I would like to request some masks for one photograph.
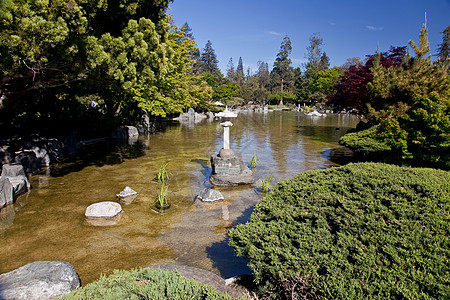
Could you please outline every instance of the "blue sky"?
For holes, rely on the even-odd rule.
[[[283,0],[175,0],[170,5],[169,14],[173,15],[176,25],[182,26],[186,21],[191,28],[198,47],[202,50],[209,39],[211,41],[219,62],[219,67],[224,74],[228,63],[232,57],[235,68],[240,57],[242,57],[245,72],[249,67],[254,73],[258,61],[268,62],[270,71],[284,36],[288,34],[292,44],[292,52],[290,56],[293,62],[293,67],[299,67],[305,62],[306,48],[309,44],[309,37],[318,32],[323,40],[323,49],[330,58],[330,66],[339,66],[345,63],[347,58],[356,57],[364,59],[365,55],[375,53],[378,44],[381,51],[387,51],[390,46],[406,46],[411,38],[417,43],[426,11],[431,54],[436,54],[437,45],[442,43],[443,31],[450,23],[450,0],[381,0],[377,1],[355,0],[325,0],[319,1]]]

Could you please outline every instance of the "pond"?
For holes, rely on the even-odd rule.
[[[242,156],[244,162],[249,163],[253,156],[257,154],[258,164],[255,173],[255,184],[235,187],[214,187],[223,194],[225,200],[212,203],[196,201],[196,197],[202,189],[210,187],[208,179],[211,173],[210,156],[218,153],[222,145],[222,128],[219,121],[204,121],[199,124],[170,123],[162,132],[142,137],[133,145],[116,145],[106,142],[85,147],[72,162],[53,166],[44,173],[29,178],[33,188],[26,194],[19,196],[15,204],[7,207],[0,212],[0,273],[8,272],[30,262],[42,260],[63,260],[73,264],[84,285],[99,278],[101,274],[109,274],[115,269],[130,269],[142,266],[167,263],[182,264],[209,270],[225,278],[250,272],[243,258],[235,257],[232,248],[227,245],[227,229],[238,223],[247,221],[254,206],[263,196],[258,188],[259,179],[271,179],[271,185],[305,171],[331,167],[346,161],[351,157],[351,152],[336,143],[347,130],[356,126],[358,119],[351,115],[330,114],[326,116],[307,116],[301,113],[276,111],[267,113],[240,112],[230,130],[231,148]],[[126,185],[139,193],[131,204],[121,204],[124,212],[118,224],[113,226],[95,227],[86,222],[84,214],[87,206],[102,201],[117,201],[116,196]],[[171,208],[164,214],[155,213],[152,208],[160,189],[155,177],[160,165],[165,162],[169,165],[168,198]]]

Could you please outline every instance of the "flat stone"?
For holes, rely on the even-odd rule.
[[[211,189],[206,188],[202,190],[197,197],[199,199],[205,202],[212,202],[222,200],[224,199],[223,195],[219,191]]]
[[[105,202],[100,202],[92,204],[93,205],[88,206],[85,212],[86,219],[91,225],[98,226],[108,226],[117,224],[121,217],[122,212],[122,208],[120,204],[115,202],[107,201],[103,201]]]
[[[9,300],[19,300],[23,299],[32,300],[39,300],[54,299],[66,295],[80,286],[80,280],[74,268],[70,263],[62,261],[36,261],[21,267],[8,273],[0,274],[0,299]]]

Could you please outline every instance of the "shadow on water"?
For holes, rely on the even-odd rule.
[[[89,166],[94,166],[101,167],[107,165],[121,164],[125,160],[138,158],[144,156],[148,147],[140,140],[129,142],[126,140],[120,140],[115,139],[111,140],[106,140],[84,146],[78,149],[76,153],[70,158],[68,158],[59,163],[53,164],[50,168],[50,175],[53,177],[61,177],[73,172],[78,172]]]
[[[221,242],[213,243],[211,246],[206,248],[207,255],[213,262],[213,267],[217,269],[220,273],[221,277],[225,278],[229,278],[235,276],[245,275],[254,273],[247,265],[248,260],[243,257],[237,257],[233,248],[229,244],[229,239],[227,235],[227,238]],[[255,206],[251,206],[244,211],[240,217],[239,216],[233,225],[242,224],[248,222]]]
[[[352,128],[346,127],[342,127],[320,126],[316,127],[312,126],[298,126],[297,133],[302,136],[307,136],[314,140],[318,140],[324,142],[329,141],[331,136],[338,140],[342,136],[347,133],[347,131]]]

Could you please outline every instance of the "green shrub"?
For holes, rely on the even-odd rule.
[[[290,180],[282,181],[255,207],[249,223],[238,225],[229,231],[230,243],[239,255],[249,258],[249,266],[254,272],[256,281],[267,289],[284,286],[285,290],[279,292],[278,297],[286,290],[286,283],[291,282],[289,289],[308,290],[318,298],[333,299],[377,298],[382,299],[414,299],[445,298],[450,295],[450,173],[442,170],[402,167],[384,164],[368,163],[360,163],[322,170],[305,172]]]
[[[377,138],[378,136],[377,126],[370,127],[371,128],[357,132],[348,133],[341,137],[339,141],[340,144],[347,147],[351,149],[356,153],[362,155],[373,155],[391,151],[391,147],[381,140]]]
[[[380,124],[368,129],[359,132],[346,134],[340,139],[339,143],[353,150],[358,154],[366,155],[379,158],[383,161],[401,163],[405,162],[414,165],[425,165],[445,169],[450,169],[450,98],[440,97],[435,93],[432,93],[425,97],[415,97],[412,105],[403,115],[395,117],[386,117],[380,121]]]
[[[76,299],[153,299],[235,299],[227,294],[218,292],[210,286],[199,283],[191,279],[184,277],[177,273],[164,270],[154,270],[146,268],[127,271],[120,271],[116,270],[113,274],[107,277],[103,276],[98,280],[74,291],[60,299],[67,299],[65,300]]]

